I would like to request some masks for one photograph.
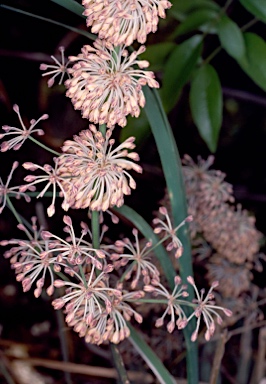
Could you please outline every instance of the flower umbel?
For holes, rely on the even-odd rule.
[[[52,87],[57,76],[61,74],[60,79],[58,84],[61,85],[63,81],[64,75],[67,74],[69,79],[69,76],[70,78],[68,67],[69,61],[65,64],[64,47],[60,46],[62,47],[58,47],[61,54],[61,62],[52,55],[51,57],[55,64],[43,64],[43,62],[40,66],[40,69],[45,71],[48,70],[48,72],[43,73],[42,76],[47,76],[52,75],[52,76],[48,81],[48,87]]]
[[[83,0],[83,4],[85,8],[84,16],[87,16],[87,26],[92,26],[92,32],[97,33],[101,39],[105,39],[116,45],[124,44],[130,46],[136,38],[141,44],[146,41],[146,36],[151,32],[156,32],[159,19],[158,17],[165,18],[165,9],[171,8],[171,3],[166,0],[115,0]]]
[[[187,320],[187,323],[194,315],[197,319],[197,323],[196,328],[191,337],[191,340],[194,341],[197,339],[201,317],[202,317],[206,325],[207,329],[205,333],[205,338],[208,342],[214,333],[215,329],[215,325],[214,316],[216,316],[218,324],[222,324],[222,318],[217,311],[220,310],[227,316],[231,317],[232,312],[228,309],[215,305],[213,290],[215,288],[219,285],[218,281],[212,283],[211,287],[207,293],[205,298],[203,298],[204,293],[204,289],[202,289],[200,294],[196,286],[193,278],[190,275],[187,279],[188,281],[193,287],[196,294],[196,299],[192,301],[197,304],[197,305],[194,311]]]
[[[187,222],[191,222],[192,220],[192,216],[189,216],[184,220],[175,228],[173,228],[169,215],[166,208],[165,207],[161,207],[160,206],[159,211],[164,217],[165,215],[166,222],[165,222],[158,218],[155,218],[153,221],[154,224],[157,225],[154,230],[154,233],[158,234],[162,232],[164,232],[167,237],[170,237],[171,240],[166,247],[167,251],[171,251],[172,249],[176,249],[175,253],[175,257],[178,258],[182,256],[183,251],[183,247],[181,242],[177,236],[176,233],[180,227],[184,225]]]
[[[81,110],[84,118],[88,118],[92,123],[106,124],[110,128],[117,124],[123,127],[126,125],[126,117],[129,113],[133,116],[138,117],[140,113],[140,107],[144,107],[145,103],[145,99],[141,87],[147,84],[151,87],[158,88],[159,84],[154,78],[153,72],[142,70],[150,65],[146,60],[137,61],[137,56],[145,51],[145,46],[140,47],[139,50],[129,54],[125,48],[120,46],[115,48],[110,44],[98,39],[93,43],[94,47],[87,45],[82,48],[82,53],[77,56],[72,56],[68,59],[75,63],[69,71],[73,77],[64,83],[68,89],[66,95],[71,98],[73,104],[75,109]],[[133,68],[134,65],[140,69]]]
[[[6,132],[0,135],[0,139],[9,136],[15,136],[7,141],[2,142],[1,147],[1,152],[4,152],[10,149],[18,150],[22,146],[25,141],[31,134],[35,132],[39,135],[44,135],[44,131],[41,129],[35,128],[39,121],[44,120],[48,118],[47,114],[42,115],[37,121],[33,119],[30,122],[30,127],[27,129],[23,122],[20,114],[18,105],[14,104],[13,109],[17,114],[22,127],[23,128],[18,128],[5,125],[1,127]]]
[[[29,182],[29,184],[20,187],[20,192],[24,192],[28,189],[35,190],[37,184],[43,182],[47,182],[47,184],[42,191],[38,194],[37,198],[43,197],[48,188],[52,185],[53,187],[53,196],[51,205],[47,208],[47,213],[49,217],[53,216],[55,212],[56,187],[58,185],[64,198],[62,205],[63,210],[68,210],[69,206],[67,202],[67,196],[63,187],[62,183],[66,184],[68,181],[59,176],[60,172],[60,167],[58,167],[58,158],[54,158],[55,168],[48,164],[45,164],[43,167],[33,163],[29,162],[24,163],[23,166],[25,169],[33,171],[40,169],[44,171],[47,175],[34,176],[36,175],[29,175],[24,178],[25,181]]]
[[[173,292],[169,293],[167,289],[160,283],[152,281],[152,285],[148,285],[144,286],[144,291],[150,293],[157,298],[160,298],[160,296],[168,300],[167,307],[162,316],[156,321],[155,326],[158,327],[162,326],[165,318],[168,313],[171,317],[170,321],[167,325],[167,329],[169,333],[172,333],[176,325],[179,328],[183,328],[183,324],[187,323],[186,316],[183,310],[180,305],[185,301],[179,298],[184,298],[188,296],[185,285],[181,285],[181,278],[178,276],[175,277],[175,286]]]
[[[127,265],[127,268],[125,272],[125,278],[126,280],[130,279],[133,274],[134,276],[131,284],[131,288],[135,289],[142,275],[145,284],[149,284],[152,279],[159,282],[159,272],[155,265],[150,261],[149,253],[149,249],[153,244],[148,241],[142,249],[141,248],[138,237],[138,231],[135,229],[133,229],[133,234],[135,238],[135,245],[127,238],[120,240],[116,241],[115,245],[118,249],[122,247],[123,251],[120,253],[113,253],[110,257],[114,262],[116,268]]]
[[[134,138],[130,137],[113,150],[114,139],[110,139],[112,131],[108,129],[105,137],[98,131],[94,125],[90,125],[90,129],[81,131],[78,136],[74,136],[74,141],[68,140],[65,142],[62,149],[66,153],[59,157],[60,173],[63,178],[68,178],[64,184],[64,188],[68,196],[68,202],[71,207],[76,209],[89,207],[92,210],[100,210],[105,211],[110,207],[123,205],[124,199],[124,195],[129,195],[136,186],[134,179],[130,176],[127,170],[133,169],[141,174],[142,168],[131,160],[139,161],[139,157],[137,153],[127,151],[135,148]]]

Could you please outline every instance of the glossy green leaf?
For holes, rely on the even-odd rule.
[[[266,92],[266,42],[262,38],[257,35],[253,33],[244,33],[244,37],[246,48],[246,52],[247,60],[239,61],[239,63],[242,68],[253,81],[261,88]]]
[[[188,0],[184,1],[176,0],[172,0],[172,7],[169,11],[173,17],[177,18],[178,20],[183,21],[187,14],[194,11],[198,11],[204,9],[216,11],[217,11],[221,10],[218,4],[211,0]]]
[[[175,382],[174,378],[170,374],[157,356],[144,340],[142,336],[129,324],[128,325],[130,331],[130,335],[129,339],[134,347],[142,357],[152,371],[155,375],[161,384],[174,384]]]
[[[218,25],[218,35],[222,46],[230,56],[237,60],[245,60],[246,56],[245,43],[243,35],[238,25],[225,15],[220,18]]]
[[[192,37],[176,47],[173,51],[168,60],[166,65],[162,83],[162,88],[160,92],[163,102],[164,106],[167,112],[172,109],[176,103],[183,87],[190,79],[192,73],[201,54],[202,46],[202,37],[198,35]]]
[[[210,9],[199,9],[201,10],[196,10],[193,12],[187,15],[187,16],[176,29],[170,37],[175,38],[181,35],[197,30],[204,25],[208,24],[207,25],[218,17],[218,12],[214,10]]]
[[[222,92],[219,78],[215,70],[211,65],[208,64],[201,67],[197,72],[191,83],[190,98],[190,105],[193,119],[198,129],[201,136],[211,151],[215,152],[217,145],[219,133],[222,121]]]
[[[252,14],[257,18],[265,23],[266,23],[266,1],[264,0],[240,0],[241,4]]]
[[[77,15],[82,17],[84,18],[86,17],[81,14],[84,12],[84,7],[74,0],[49,0],[67,9],[73,13],[77,14]]]
[[[158,71],[162,70],[164,66],[164,64],[167,58],[176,45],[175,43],[171,42],[164,42],[162,43],[154,44],[147,46],[146,50],[143,54],[139,55],[142,60],[148,60],[150,64],[149,70]]]

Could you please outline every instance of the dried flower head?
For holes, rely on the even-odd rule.
[[[65,74],[67,74],[68,78],[70,77],[68,68],[69,60],[66,64],[65,60],[64,51],[64,47],[60,46],[62,47],[58,47],[61,54],[61,62],[52,55],[51,57],[55,64],[46,64],[42,63],[39,68],[44,71],[49,71],[44,73],[43,72],[42,76],[48,76],[52,75],[52,76],[48,81],[48,87],[52,87],[57,76],[61,74],[60,79],[58,84],[61,85],[63,81]]]
[[[129,113],[133,116],[138,117],[140,113],[140,107],[144,107],[145,103],[145,99],[141,87],[147,84],[151,87],[158,88],[159,84],[154,78],[153,72],[142,70],[150,65],[146,60],[137,61],[137,56],[145,50],[144,46],[140,47],[138,51],[129,54],[125,48],[120,46],[115,48],[112,45],[98,39],[94,43],[94,47],[87,45],[82,48],[82,53],[77,56],[72,56],[68,59],[75,63],[69,71],[73,77],[64,83],[68,89],[66,95],[71,98],[74,108],[82,111],[83,117],[88,119],[95,124],[106,124],[110,128],[117,124],[123,127],[126,125],[126,117]],[[140,69],[134,69],[134,65]]]
[[[98,34],[101,39],[105,39],[116,45],[124,44],[128,46],[136,39],[141,43],[144,43],[148,33],[156,31],[159,19],[158,17],[165,18],[165,10],[171,7],[171,3],[166,0],[115,0],[83,0],[83,4],[85,8],[84,16],[87,16],[87,26],[92,26],[92,32]]]
[[[39,135],[44,135],[44,131],[41,129],[35,128],[39,121],[44,120],[48,118],[47,114],[42,115],[37,121],[33,119],[30,122],[30,127],[27,129],[23,122],[20,114],[18,105],[14,104],[13,109],[17,114],[22,127],[22,129],[5,125],[1,128],[6,132],[4,134],[0,134],[0,139],[9,136],[15,136],[9,140],[2,142],[1,147],[1,152],[4,152],[10,149],[18,150],[23,144],[28,137],[34,132]]]
[[[92,210],[100,210],[105,211],[110,207],[123,205],[124,199],[124,195],[130,195],[131,189],[135,189],[136,185],[134,180],[126,170],[134,169],[137,172],[142,172],[142,168],[131,160],[138,161],[139,157],[137,153],[127,151],[135,148],[134,139],[133,137],[128,138],[115,149],[113,149],[114,139],[110,139],[112,131],[108,130],[105,137],[98,131],[94,125],[90,125],[90,129],[81,131],[78,136],[74,136],[74,141],[68,140],[65,142],[62,149],[66,153],[59,157],[60,170],[62,178],[67,178],[68,182],[64,183],[64,188],[68,196],[68,202],[71,207],[76,209],[89,207]]]
[[[4,184],[1,177],[0,178],[0,205],[1,203],[0,210],[0,214],[1,214],[7,202],[7,195],[14,196],[18,199],[22,196],[23,197],[24,197],[27,202],[30,202],[30,197],[26,194],[21,191],[20,190],[20,186],[10,187],[9,188],[9,184],[12,178],[14,170],[18,167],[19,163],[17,162],[18,161],[14,162],[9,175],[7,179],[6,184]]]

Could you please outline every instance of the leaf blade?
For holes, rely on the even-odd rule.
[[[238,25],[225,15],[219,19],[218,26],[218,35],[222,46],[230,56],[237,60],[246,60],[246,51],[244,38],[240,28],[239,29]]]
[[[176,103],[180,95],[181,91],[183,87],[189,80],[192,73],[196,65],[201,53],[202,49],[202,37],[198,35],[192,37],[176,47],[173,51],[168,60],[166,65],[162,83],[163,83],[162,88],[160,92],[163,102],[166,111],[170,111]]]
[[[190,98],[190,105],[193,119],[198,129],[201,136],[211,151],[215,152],[217,145],[220,130],[222,121],[222,92],[219,78],[214,68],[209,64],[201,66],[197,72],[191,83]]]

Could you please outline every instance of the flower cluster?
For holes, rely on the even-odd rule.
[[[133,116],[138,117],[140,113],[140,107],[144,107],[145,100],[142,87],[147,84],[151,87],[158,88],[159,84],[154,78],[153,72],[142,70],[150,65],[146,60],[137,60],[137,56],[145,51],[145,46],[140,47],[136,52],[129,54],[127,50],[122,46],[115,48],[110,44],[104,41],[98,39],[93,43],[94,47],[87,45],[82,48],[81,54],[69,58],[74,64],[69,71],[72,77],[64,83],[68,89],[66,95],[71,98],[74,108],[82,111],[82,116],[87,119],[96,124],[106,124],[110,128],[117,124],[123,127],[127,124],[126,116],[130,114]],[[138,69],[134,69],[134,65],[138,67]]]
[[[151,32],[156,32],[159,19],[158,17],[165,18],[165,10],[171,8],[171,3],[166,0],[125,0],[123,1],[119,0],[115,1],[111,0],[83,0],[82,4],[84,5],[85,9],[84,15],[87,17],[87,26],[92,26],[92,32],[98,34],[99,38],[104,39],[110,42],[115,46],[123,44],[129,46],[136,40],[141,43],[145,43],[147,35]]]
[[[139,160],[137,153],[127,151],[135,148],[133,136],[129,138],[119,145],[117,148],[113,149],[114,139],[111,139],[111,130],[107,130],[105,138],[101,132],[97,131],[95,125],[90,125],[90,129],[81,131],[78,136],[74,136],[74,140],[67,140],[62,147],[64,154],[59,157],[58,162],[60,166],[60,170],[59,174],[62,179],[62,183],[67,195],[67,201],[70,207],[78,209],[88,207],[92,210],[101,211],[105,211],[110,207],[123,205],[124,199],[124,195],[130,195],[131,189],[135,189],[136,185],[134,180],[127,171],[132,169],[141,174],[142,168],[133,162]]]
[[[1,152],[4,152],[10,149],[19,150],[25,141],[32,133],[36,133],[38,135],[44,135],[44,130],[37,128],[35,128],[38,123],[42,120],[46,120],[49,116],[46,114],[42,115],[37,121],[33,119],[30,122],[30,127],[26,128],[25,124],[24,124],[20,114],[18,105],[14,104],[13,109],[17,114],[22,127],[22,129],[6,125],[2,126],[2,129],[6,132],[0,135],[0,139],[5,138],[11,135],[12,138],[6,141],[2,142],[1,147]]]

